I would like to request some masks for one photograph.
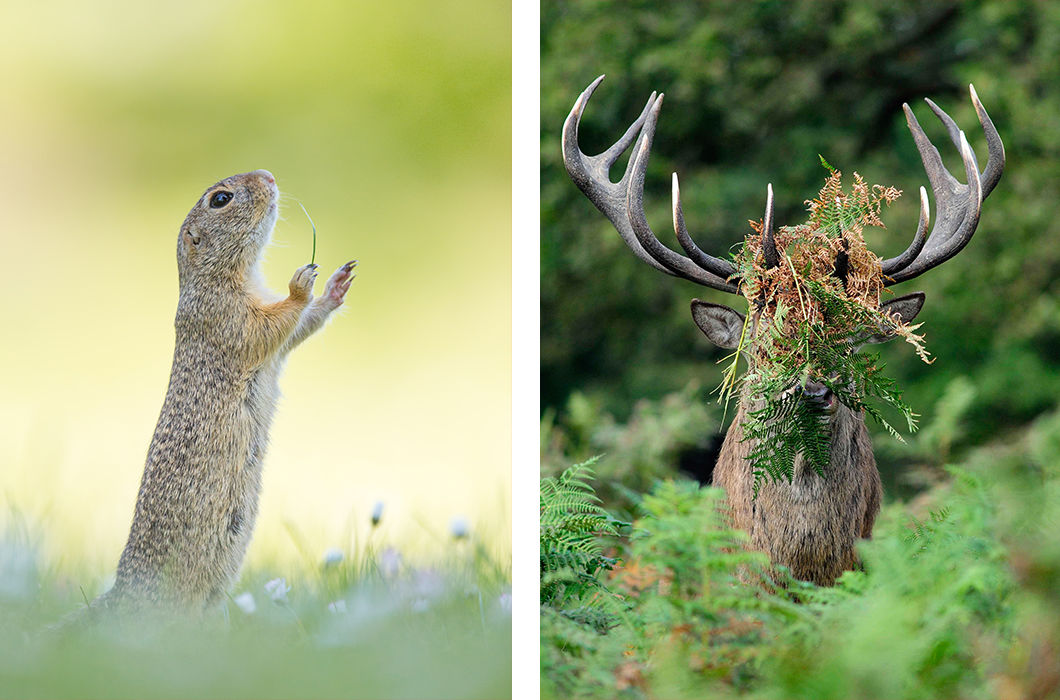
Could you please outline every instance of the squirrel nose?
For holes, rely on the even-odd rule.
[[[270,184],[275,184],[275,179],[271,172],[267,170],[263,169],[259,169],[253,172],[266,181]]]

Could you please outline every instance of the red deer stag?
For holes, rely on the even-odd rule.
[[[879,508],[882,488],[863,414],[840,403],[823,383],[811,379],[793,389],[801,391],[803,399],[827,406],[830,425],[830,463],[821,476],[800,457],[796,461],[793,480],[762,483],[756,498],[752,498],[753,470],[747,458],[754,446],[743,439],[743,419],[756,398],[744,394],[721,450],[712,480],[726,491],[733,524],[749,534],[751,546],[767,554],[774,563],[787,566],[795,577],[827,586],[857,562],[856,541],[870,537]],[[725,292],[740,293],[734,264],[703,252],[691,238],[684,223],[676,172],[673,176],[673,226],[685,256],[662,244],[647,223],[643,203],[644,178],[663,96],[653,93],[639,117],[616,143],[598,156],[586,156],[578,146],[578,126],[586,104],[604,76],[599,77],[581,94],[565,122],[562,140],[563,157],[569,175],[591,202],[610,220],[635,256],[662,272]],[[913,278],[957,255],[971,239],[979,221],[981,204],[1001,178],[1005,160],[1003,143],[972,87],[971,99],[986,137],[989,159],[982,173],[963,133],[944,111],[926,99],[962,156],[967,184],[962,184],[944,167],[939,153],[922,130],[908,105],[902,105],[939,209],[931,234],[926,236],[930,210],[926,190],[920,187],[921,208],[918,228],[909,247],[900,255],[881,262],[886,287]],[[724,348],[737,348],[745,317],[734,309],[696,299],[691,304],[694,321],[711,341]],[[772,187],[768,185],[761,241],[764,266],[770,268],[780,263],[773,228],[774,209]],[[908,323],[920,312],[925,294],[918,292],[891,299],[882,308]],[[608,171],[618,158],[635,142],[635,150],[619,183],[611,182]],[[893,336],[883,333],[851,340],[852,351],[863,342],[883,342]],[[748,328],[753,338],[757,323]]]

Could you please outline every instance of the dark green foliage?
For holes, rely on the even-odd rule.
[[[685,680],[726,679],[741,687],[749,684],[771,652],[772,639],[787,625],[807,624],[811,614],[796,604],[790,592],[776,586],[766,573],[768,563],[764,556],[740,549],[745,536],[722,526],[719,507],[725,497],[721,491],[687,482],[662,482],[642,499],[639,516],[629,539],[608,540],[625,552],[625,567],[607,574],[610,597],[606,604],[613,612],[604,628],[583,617],[583,609],[553,603],[542,608],[542,650],[543,686],[547,694],[563,697],[586,694],[607,696],[615,690],[632,692],[640,683],[656,682],[662,688],[679,687]],[[647,662],[654,654],[678,655],[694,652],[697,670],[679,669],[680,677],[670,675],[674,669],[653,670]],[[813,586],[783,578],[783,582],[804,594]],[[599,567],[596,576],[604,576],[605,567]],[[602,580],[594,588],[605,589]]]
[[[744,425],[744,440],[757,442],[749,457],[755,468],[755,493],[762,478],[792,480],[795,456],[801,452],[817,473],[823,473],[830,456],[830,436],[827,430],[827,413],[823,407],[803,400],[789,390],[809,377],[825,377],[824,382],[840,401],[855,412],[864,412],[885,428],[891,436],[901,441],[903,437],[888,421],[874,400],[900,413],[910,433],[916,429],[916,415],[904,400],[893,379],[883,374],[884,367],[877,353],[851,353],[845,334],[836,334],[833,329],[847,329],[855,333],[870,334],[880,325],[881,317],[812,280],[806,280],[804,290],[825,309],[830,322],[828,328],[811,325],[797,325],[794,337],[780,331],[776,324],[769,327],[770,363],[761,363],[747,379],[751,396],[764,397],[764,405],[749,412]],[[793,348],[800,350],[796,361],[791,361]]]
[[[620,421],[604,407],[596,395],[577,392],[571,396],[562,412],[548,411],[542,422],[541,431],[542,474],[557,476],[570,464],[588,460],[595,455],[603,455],[604,459],[595,465],[597,477],[594,487],[608,509],[631,518],[642,492],[650,490],[656,481],[672,475],[674,465],[705,482],[709,482],[717,445],[720,441],[722,407],[710,400],[709,393],[696,382],[690,382],[683,389],[656,400],[644,399],[636,402],[627,421]]]
[[[834,588],[819,588],[782,577],[771,583],[760,557],[732,550],[740,535],[727,530],[715,514],[721,493],[685,482],[662,483],[642,499],[642,510],[629,539],[612,540],[625,564],[608,573],[608,587],[626,602],[615,623],[603,636],[585,625],[546,615],[542,622],[543,694],[553,697],[651,697],[852,698],[875,697],[932,698],[1054,697],[1060,690],[1060,677],[1053,649],[1060,648],[1060,609],[1054,593],[1060,585],[1060,534],[1054,525],[1060,514],[1060,413],[1055,413],[1032,428],[1018,443],[978,449],[962,467],[949,467],[949,480],[921,496],[917,504],[885,506],[872,539],[860,547],[865,570],[846,572]]]
[[[763,408],[748,412],[748,420],[744,424],[744,440],[752,442],[753,446],[747,458],[752,465],[753,481],[753,495],[756,496],[762,479],[792,481],[796,458],[800,453],[817,473],[823,475],[829,463],[831,438],[827,423],[828,416],[825,409],[802,400],[801,396],[789,393],[776,400],[767,402]]]
[[[618,536],[620,523],[603,509],[589,482],[593,477],[593,460],[570,467],[557,477],[547,477],[541,480],[540,507],[540,542],[541,604],[564,610],[565,614],[584,621],[591,620],[596,626],[606,627],[609,621],[605,615],[595,614],[600,598],[595,595],[607,596],[608,591],[599,578],[601,572],[614,568],[616,560],[605,555],[600,536]],[[571,610],[569,605],[573,601],[577,609]]]

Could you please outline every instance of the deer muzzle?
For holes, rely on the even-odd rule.
[[[828,386],[821,382],[813,380],[808,380],[795,388],[795,393],[801,396],[803,400],[829,412],[833,412],[836,407],[836,397],[832,391]]]

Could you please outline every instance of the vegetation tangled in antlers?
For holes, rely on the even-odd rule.
[[[864,227],[883,226],[879,211],[902,194],[895,187],[869,186],[856,172],[850,194],[843,191],[840,172],[821,160],[831,172],[817,198],[808,202],[809,218],[806,224],[776,229],[774,250],[763,250],[763,221],[750,221],[753,230],[735,257],[740,292],[747,298],[750,308],[743,334],[721,388],[722,398],[728,400],[741,380],[758,404],[744,416],[744,440],[756,445],[750,456],[755,476],[755,494],[762,478],[793,480],[797,454],[822,474],[830,455],[826,405],[806,400],[795,390],[810,378],[824,384],[849,408],[869,414],[899,440],[903,439],[870,401],[875,398],[901,412],[911,432],[916,429],[915,416],[892,380],[884,376],[877,356],[849,352],[858,339],[881,333],[898,335],[910,343],[925,362],[932,361],[917,330],[920,324],[910,325],[880,307],[885,286],[879,258],[865,246]],[[736,376],[740,353],[752,353],[754,361],[742,380]],[[748,332],[757,323],[759,332]]]

